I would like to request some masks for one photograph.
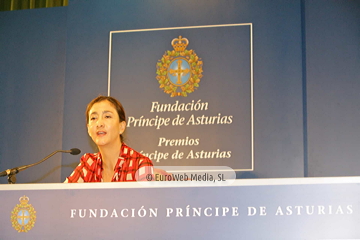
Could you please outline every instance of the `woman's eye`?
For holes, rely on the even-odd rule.
[[[105,118],[112,118],[110,117],[112,116],[109,115],[105,116]]]
[[[91,117],[90,120],[92,121],[96,119],[95,117]]]

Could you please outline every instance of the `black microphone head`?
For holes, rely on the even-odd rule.
[[[77,155],[81,153],[81,150],[77,148],[74,148],[70,149],[70,154],[75,155]]]

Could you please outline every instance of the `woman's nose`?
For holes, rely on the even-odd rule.
[[[97,127],[104,127],[104,123],[102,118],[99,118],[97,122]]]

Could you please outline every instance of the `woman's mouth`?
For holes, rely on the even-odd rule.
[[[98,131],[97,134],[98,136],[102,136],[106,135],[106,132],[104,131]]]

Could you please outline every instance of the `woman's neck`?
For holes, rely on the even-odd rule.
[[[99,146],[99,150],[101,154],[102,158],[103,165],[103,169],[109,171],[113,171],[118,160],[119,154],[120,154],[120,150],[122,145],[121,141],[117,143],[112,145],[113,146]]]

